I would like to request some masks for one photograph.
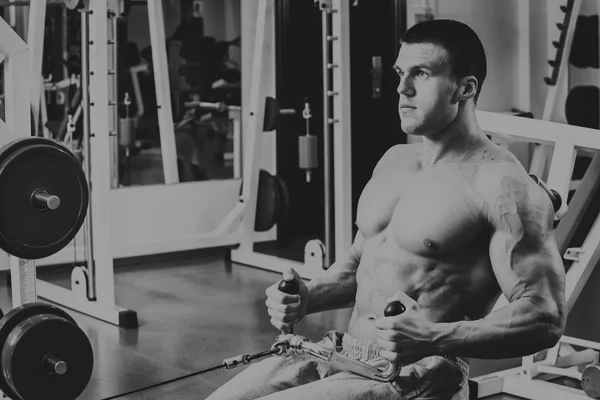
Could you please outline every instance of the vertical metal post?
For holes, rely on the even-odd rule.
[[[119,146],[118,142],[119,126],[119,109],[118,105],[120,100],[118,94],[118,50],[117,46],[118,36],[117,16],[116,11],[109,5],[107,19],[107,32],[110,36],[107,42],[108,52],[108,69],[107,73],[109,86],[109,115],[111,120],[109,123],[111,126],[109,135],[110,155],[111,188],[119,188]],[[118,8],[115,4],[111,4],[113,8]]]
[[[352,197],[352,144],[351,103],[350,26],[350,17],[351,3],[345,0],[332,0],[331,29],[331,61],[334,65],[332,70],[331,93],[332,113],[335,117],[332,122],[333,160],[333,191],[335,195],[332,203],[334,227],[334,244],[331,252],[333,259],[340,259],[352,244],[353,238]]]
[[[86,178],[90,184],[90,192],[91,190],[91,157],[90,134],[91,134],[90,117],[89,84],[89,11],[81,11],[81,37],[82,41],[81,52],[81,81],[83,128],[83,153],[84,167]],[[88,298],[91,300],[96,298],[95,271],[95,262],[92,244],[92,197],[90,194],[89,199],[89,210],[84,226],[84,237],[85,257],[87,264],[88,288]]]
[[[324,233],[325,247],[324,264],[327,269],[332,263],[332,254],[333,240],[331,203],[332,205],[331,192],[332,187],[331,180],[332,176],[331,169],[331,110],[329,93],[331,90],[331,84],[330,73],[332,68],[330,47],[331,25],[330,21],[331,9],[331,4],[327,2],[321,2],[322,16],[322,32],[323,54],[323,111],[324,167],[324,210],[325,220]]]

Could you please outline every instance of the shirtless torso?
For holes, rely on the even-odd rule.
[[[492,308],[501,291],[490,261],[490,224],[486,217],[486,202],[495,200],[486,195],[492,182],[501,182],[490,174],[506,172],[506,166],[520,174],[522,179],[530,179],[515,157],[503,148],[487,140],[461,162],[440,164],[432,168],[422,168],[419,159],[420,144],[394,146],[382,159],[365,188],[359,201],[356,222],[358,231],[354,246],[360,258],[360,263],[356,273],[356,297],[348,333],[359,339],[375,341],[379,338],[373,321],[382,316],[388,298],[401,290],[418,303],[422,312],[433,322],[451,322],[483,318]],[[547,216],[552,215],[547,201]],[[542,192],[534,190],[534,196]]]

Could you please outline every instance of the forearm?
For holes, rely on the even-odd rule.
[[[351,251],[343,258],[337,261],[326,271],[319,277],[308,282],[309,295],[307,307],[307,314],[317,313],[323,311],[332,310],[350,307],[354,304],[357,286],[356,279],[356,271],[359,261],[358,257]]]
[[[497,359],[521,357],[552,347],[561,335],[563,324],[556,309],[548,304],[542,304],[524,298],[515,301],[479,320],[436,324],[436,333],[434,341],[441,354],[473,358],[490,359]]]

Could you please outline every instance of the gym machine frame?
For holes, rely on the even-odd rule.
[[[560,31],[561,29],[561,34],[558,40],[553,42],[555,53],[555,58],[548,63],[552,68],[551,76],[544,79],[548,87],[541,119],[545,121],[551,121],[556,105],[558,97],[564,86],[567,78],[567,73],[568,63],[576,26],[582,5],[582,0],[568,0],[567,6],[561,7],[565,14],[562,22],[556,24]],[[544,145],[535,145],[531,165],[529,171],[544,179],[548,173],[548,168],[550,161],[550,149]],[[550,2],[546,7],[556,7],[556,3]]]
[[[133,321],[131,311],[116,307],[114,303],[114,278],[112,266],[112,258],[106,257],[106,252],[92,253],[94,240],[110,234],[102,224],[91,224],[92,220],[101,221],[106,219],[102,212],[108,212],[108,208],[91,207],[85,223],[86,237],[90,244],[86,245],[87,267],[74,267],[71,278],[71,290],[36,278],[36,262],[29,260],[20,260],[10,254],[12,297],[13,307],[37,301],[37,296],[118,325],[137,324],[137,316]],[[2,145],[17,138],[31,136],[30,109],[37,113],[39,109],[41,74],[36,68],[41,66],[41,51],[35,52],[40,56],[35,58],[38,64],[30,68],[29,55],[29,48],[2,18],[0,24],[0,52],[5,58],[6,106],[6,124],[2,123]],[[43,30],[38,31],[34,29],[44,25],[46,1],[35,1],[30,4],[30,26],[29,37],[34,49],[39,45],[43,45]],[[94,180],[96,189],[103,181],[101,174],[108,171],[103,168],[90,169],[91,161],[99,155],[91,153],[88,145],[85,154],[85,169],[88,180]],[[102,191],[90,190],[90,197],[95,202],[106,202],[100,196]],[[88,68],[87,47],[82,50],[82,68]],[[107,59],[91,53],[89,57],[93,65],[95,58]],[[87,28],[87,18],[82,18],[82,27]],[[87,40],[88,29],[83,29],[83,39]],[[30,82],[36,83],[34,89],[30,89]],[[111,268],[104,268],[109,259]],[[89,137],[84,134],[84,141],[89,141]],[[96,270],[96,264],[102,265],[101,269]],[[88,116],[84,113],[85,124]],[[102,2],[95,2],[96,6]]]
[[[255,240],[248,235],[240,242],[240,246],[231,252],[232,261],[272,271],[281,272],[288,267],[294,268],[302,278],[311,279],[317,276],[348,249],[352,242],[351,164],[350,103],[350,74],[349,23],[350,3],[340,0],[317,1],[322,11],[323,25],[323,51],[325,59],[323,65],[324,134],[325,218],[325,253],[323,258],[319,259],[321,250],[315,241],[308,241],[305,250],[305,262],[303,263],[261,253],[254,250]],[[242,217],[243,232],[253,232],[256,203],[256,196],[250,196],[250,190],[258,186],[258,171],[254,161],[260,157],[259,148],[254,144],[257,134],[261,132],[264,113],[264,80],[274,72],[269,69],[270,64],[263,65],[265,49],[264,27],[267,8],[273,2],[268,0],[259,0],[259,7],[256,32],[250,98],[252,111],[256,111],[251,118],[249,156],[246,160],[244,181],[251,184],[243,186],[245,191],[243,202],[252,197],[252,203],[241,203],[238,208]],[[317,254],[310,263],[312,251]],[[333,151],[333,162],[329,159]],[[332,59],[328,58],[331,49]],[[332,218],[332,206],[334,213]]]
[[[582,390],[564,386],[547,381],[560,376],[565,376],[581,380],[581,372],[575,368],[598,362],[600,343],[564,336],[552,349],[522,358],[522,366],[477,377],[470,380],[472,394],[472,398],[483,398],[494,394],[505,393],[534,400],[544,400],[555,397],[560,392],[560,398],[566,400],[590,399]],[[600,138],[597,130],[550,122],[477,111],[478,120],[482,129],[493,136],[498,135],[532,142],[554,147],[547,184],[561,195],[563,199],[567,199],[577,149],[600,154]],[[600,168],[593,163],[586,173],[578,189],[569,203],[569,210],[557,226],[555,233],[559,249],[565,258],[574,261],[566,275],[566,287],[567,313],[571,310],[593,270],[600,260],[600,217],[597,217],[582,246],[578,248],[567,248],[577,226],[584,214],[593,193],[592,188],[597,186],[600,179]],[[500,297],[494,311],[507,303],[506,297]],[[575,351],[572,346],[587,348],[581,351]]]

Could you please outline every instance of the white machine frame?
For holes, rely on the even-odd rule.
[[[566,376],[581,380],[581,371],[576,368],[598,361],[600,343],[563,336],[555,347],[545,352],[523,357],[521,367],[496,372],[471,379],[472,388],[476,391],[477,398],[484,398],[493,394],[505,393],[533,400],[545,400],[556,397],[559,393],[562,400],[590,399],[580,390],[547,381],[558,376]],[[547,184],[560,193],[563,198],[567,200],[576,153],[579,150],[600,154],[600,137],[597,130],[550,122],[477,111],[478,121],[483,130],[492,135],[525,140],[554,147]],[[557,226],[556,235],[559,248],[566,258],[574,261],[566,275],[566,289],[567,309],[569,313],[593,270],[600,260],[600,217],[596,219],[582,246],[578,248],[567,248],[575,228],[581,219],[600,176],[600,169],[598,163],[593,163],[588,169],[582,183],[569,203],[569,211]],[[495,311],[507,303],[507,299],[501,296],[494,309]],[[572,346],[583,347],[587,350],[575,351]]]
[[[333,243],[335,250],[335,259],[341,258],[352,243],[352,199],[350,195],[343,195],[351,193],[351,171],[350,78],[349,15],[351,6],[348,2],[340,0],[319,1],[323,14],[324,51],[329,43],[332,47],[333,59],[324,61],[324,135],[325,151],[327,155],[333,139],[333,174],[330,173],[329,157],[325,156],[324,174],[334,181],[334,202],[329,201],[329,185],[325,185],[325,253]],[[255,240],[247,234],[238,249],[232,251],[231,256],[232,261],[272,271],[282,272],[289,267],[294,268],[304,279],[313,279],[329,266],[333,260],[321,253],[320,245],[310,240],[305,247],[305,262],[299,262],[258,252],[254,248]],[[259,0],[259,12],[257,18],[257,34],[255,43],[251,95],[251,101],[260,111],[261,118],[254,120],[250,128],[254,132],[260,132],[264,113],[264,86],[260,83],[273,72],[263,64],[264,29],[259,29],[263,24],[269,0]],[[251,173],[249,186],[244,185],[244,189],[256,188],[258,183],[258,169],[253,167],[258,153],[253,153],[245,166],[245,170]],[[244,207],[243,232],[253,232],[255,208],[255,198],[253,203]],[[333,110],[329,110],[327,105],[331,96],[333,100]],[[329,83],[328,70],[332,71],[333,81]],[[331,36],[328,27],[328,19],[331,15]],[[334,221],[333,234],[329,223],[332,219]],[[334,219],[329,213],[333,205]],[[335,243],[330,239],[331,235],[335,238]],[[256,137],[253,132],[250,137]],[[256,145],[252,147],[257,151]]]
[[[0,18],[0,61],[4,61],[5,105],[5,121],[0,121],[0,144],[4,145],[16,139],[31,136],[30,111],[31,104],[30,81],[30,48],[11,27],[4,19]],[[9,255],[8,259],[13,283],[12,298],[13,307],[17,307],[24,303],[37,301],[35,286],[36,282],[36,272],[35,261],[25,260]],[[40,15],[35,9],[29,16],[35,17]],[[34,9],[38,6],[33,4]]]

